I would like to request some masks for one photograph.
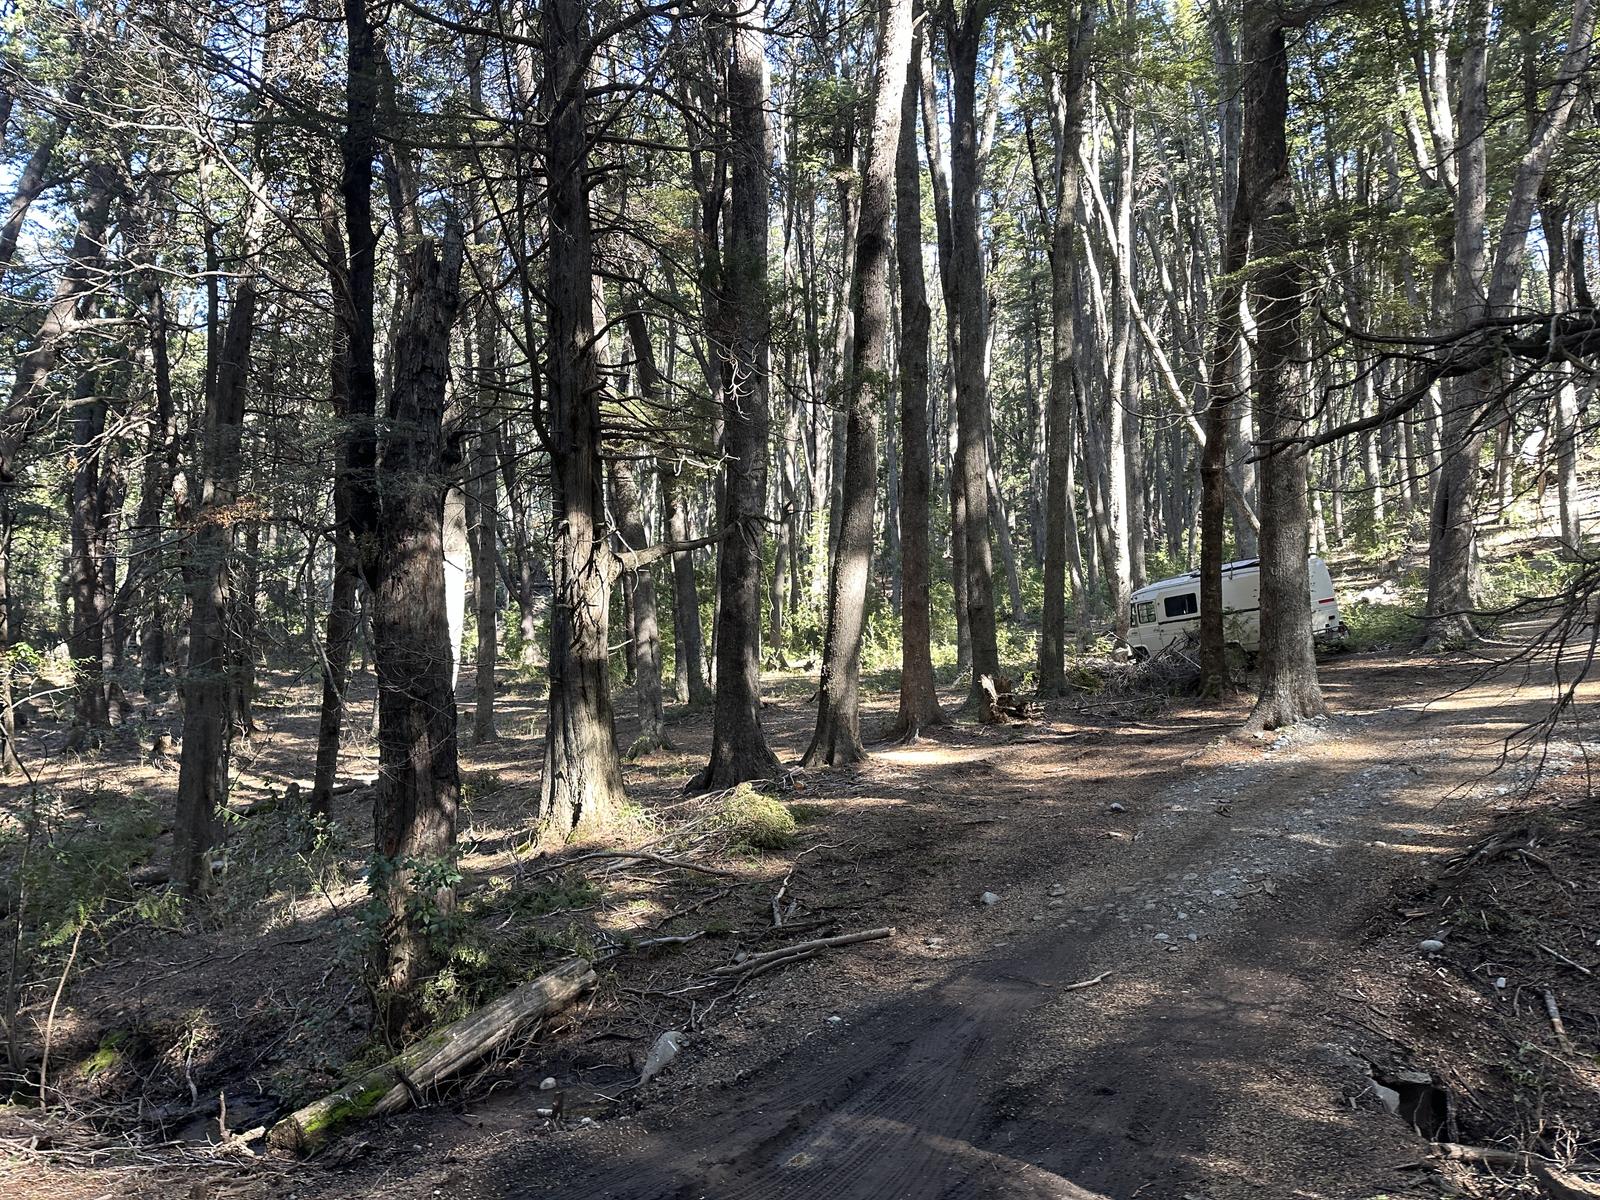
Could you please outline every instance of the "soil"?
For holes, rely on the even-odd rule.
[[[1595,1167],[1600,1037],[1600,903],[1590,779],[1568,730],[1544,757],[1501,763],[1504,739],[1545,711],[1549,689],[1483,674],[1479,660],[1382,654],[1333,656],[1322,667],[1333,717],[1251,743],[1230,740],[1244,704],[1088,697],[1005,727],[947,726],[911,747],[881,748],[860,769],[796,773],[788,800],[804,820],[790,850],[755,856],[714,838],[710,804],[678,794],[710,742],[704,713],[673,714],[674,751],[629,767],[629,789],[644,814],[633,838],[738,874],[726,880],[643,863],[599,875],[603,898],[552,913],[493,910],[515,929],[579,928],[587,946],[620,946],[594,996],[520,1049],[423,1109],[365,1125],[312,1163],[212,1149],[216,1090],[257,1103],[229,1127],[267,1120],[283,1103],[283,1070],[323,1059],[302,1090],[329,1083],[366,1037],[364,1003],[348,946],[360,881],[265,894],[248,913],[97,948],[56,1017],[62,1064],[80,1064],[112,1029],[137,1028],[148,1044],[118,1086],[72,1083],[75,1122],[14,1108],[0,1119],[6,1196],[455,1197],[1169,1197],[1173,1200],[1540,1194],[1524,1171],[1445,1160],[1434,1142],[1530,1150],[1579,1169]],[[538,758],[538,696],[530,689],[507,695],[500,743],[466,751],[465,770],[476,781],[467,880],[525,887],[543,866],[516,847]],[[674,995],[741,951],[887,925],[895,936],[828,951],[738,987]],[[303,770],[309,708],[290,685],[253,773],[289,778]],[[814,719],[803,680],[774,680],[766,725],[782,760],[796,760]],[[141,1087],[189,1123],[128,1139],[127,1105]],[[684,1031],[682,1053],[650,1084],[633,1087],[651,1044],[667,1028]],[[624,933],[706,935],[653,954],[628,951]],[[363,800],[342,798],[340,821],[359,829]],[[1544,988],[1558,999],[1566,1044],[1547,1018]],[[1399,1116],[1387,1110],[1385,1087],[1409,1101]],[[892,697],[876,697],[870,721],[890,716]]]

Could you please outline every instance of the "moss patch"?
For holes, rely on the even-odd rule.
[[[723,801],[715,817],[715,824],[729,835],[731,843],[736,847],[757,851],[778,851],[788,847],[796,833],[797,825],[794,815],[778,800],[757,791],[749,783],[738,785]]]

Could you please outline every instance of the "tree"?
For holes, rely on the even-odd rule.
[[[1249,277],[1257,326],[1254,406],[1259,435],[1268,446],[1298,436],[1308,423],[1299,364],[1304,354],[1301,330],[1305,281],[1297,250],[1299,238],[1287,138],[1289,91],[1284,17],[1274,5],[1248,6],[1242,36],[1246,157],[1241,162],[1241,190],[1247,190],[1254,258]],[[1308,572],[1309,528],[1307,459],[1301,454],[1269,453],[1260,464],[1261,525],[1260,544],[1260,685],[1258,699],[1243,728],[1252,731],[1277,729],[1326,712],[1318,682],[1311,624]]]
[[[770,322],[767,269],[770,144],[766,113],[768,88],[763,0],[755,0],[732,25],[728,81],[730,201],[721,267],[722,283],[718,309],[728,335],[722,346],[723,484],[722,536],[718,545],[718,603],[715,641],[716,681],[710,760],[690,786],[701,789],[729,787],[743,781],[773,777],[780,767],[767,744],[760,716],[760,552],[766,495],[769,423],[768,386]]]
[[[860,654],[875,531],[879,426],[890,388],[886,357],[889,322],[889,266],[893,247],[889,225],[895,204],[895,167],[912,34],[911,0],[888,0],[880,22],[872,127],[860,192],[853,298],[855,341],[849,373],[845,465],[838,539],[834,550],[827,627],[816,729],[803,761],[808,765],[852,763],[865,757],[859,726],[859,684]]]
[[[896,162],[895,250],[900,296],[899,410],[900,414],[900,607],[902,652],[899,711],[891,736],[913,741],[924,727],[942,723],[930,645],[930,525],[931,475],[928,404],[930,313],[924,277],[921,172],[917,151],[917,121],[921,97],[922,27],[920,13],[914,10],[912,40],[903,93]]]
[[[1590,0],[1575,0],[1565,50],[1544,105],[1530,125],[1526,148],[1515,166],[1492,258],[1486,231],[1488,213],[1489,49],[1493,6],[1486,0],[1472,0],[1463,13],[1465,35],[1458,80],[1455,144],[1459,148],[1456,172],[1454,255],[1456,327],[1459,331],[1507,314],[1520,284],[1527,239],[1541,183],[1577,100],[1579,81],[1591,60],[1596,11]],[[1430,518],[1427,642],[1433,646],[1471,642],[1478,636],[1472,621],[1474,552],[1478,494],[1478,471],[1489,407],[1501,387],[1493,361],[1457,380],[1444,415],[1444,460]]]
[[[1076,328],[1073,320],[1078,266],[1075,249],[1078,232],[1076,216],[1080,188],[1079,163],[1085,116],[1085,94],[1095,11],[1093,0],[1088,0],[1071,8],[1065,35],[1067,47],[1063,68],[1052,74],[1052,127],[1055,133],[1055,198],[1049,250],[1051,290],[1051,351],[1049,389],[1045,415],[1047,468],[1043,597],[1038,659],[1038,690],[1045,695],[1059,694],[1064,688],[1065,625],[1068,528],[1074,517],[1070,489],[1072,442],[1071,419],[1075,381]]]
[[[553,0],[543,8],[543,42],[548,70],[544,108],[548,153],[547,203],[550,227],[545,300],[549,359],[546,425],[552,477],[554,546],[549,671],[549,707],[538,817],[547,839],[564,840],[580,829],[609,824],[624,796],[620,759],[615,742],[608,656],[609,601],[616,561],[606,545],[594,290],[593,244],[589,206],[586,74],[590,26],[586,6],[576,0]]]
[[[957,342],[951,347],[955,377],[957,441],[953,473],[960,500],[961,527],[956,535],[962,540],[966,608],[972,643],[972,675],[966,707],[973,714],[989,714],[989,689],[1000,685],[1000,668],[994,600],[988,485],[988,409],[983,349],[986,341],[986,302],[978,220],[978,201],[980,185],[977,67],[993,5],[989,0],[969,0],[959,7],[951,0],[943,11],[954,101],[950,159],[952,311],[947,315]]]
[[[392,389],[376,478],[382,530],[372,570],[373,633],[379,688],[379,775],[375,803],[376,845],[372,885],[387,910],[373,962],[381,1025],[395,1037],[416,1032],[421,1019],[419,987],[438,967],[442,948],[434,931],[454,907],[455,822],[460,796],[456,710],[445,590],[443,509],[448,468],[443,431],[451,333],[460,305],[459,279],[464,248],[459,227],[452,226],[441,242],[426,237],[402,255],[402,307],[397,315]]]

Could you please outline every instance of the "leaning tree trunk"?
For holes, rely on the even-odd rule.
[[[921,31],[916,27],[903,92],[896,165],[896,253],[901,302],[899,406],[900,410],[900,601],[902,656],[898,717],[891,736],[913,741],[923,727],[943,723],[931,655],[930,560],[931,475],[928,400],[931,311],[927,299],[922,250],[921,175],[917,149],[917,120],[920,101]]]
[[[1046,401],[1046,458],[1045,533],[1042,619],[1038,660],[1038,691],[1043,695],[1059,695],[1064,689],[1065,624],[1069,527],[1072,522],[1072,427],[1075,339],[1076,215],[1079,192],[1079,155],[1085,119],[1085,86],[1090,38],[1093,30],[1094,3],[1083,3],[1068,33],[1069,45],[1066,69],[1055,82],[1059,117],[1056,123],[1056,203],[1049,252],[1051,276],[1051,356],[1049,390]]]
[[[888,396],[889,267],[892,250],[890,224],[895,202],[895,165],[911,40],[911,0],[889,0],[880,27],[873,124],[860,197],[852,302],[855,336],[847,384],[849,389],[842,502],[830,589],[827,630],[815,733],[803,760],[806,765],[841,765],[865,758],[860,734],[859,691],[860,656],[875,529],[879,427]]]
[[[547,418],[553,494],[554,565],[549,664],[550,700],[538,819],[545,837],[560,842],[581,829],[607,826],[624,798],[620,758],[616,747],[607,635],[615,559],[606,544],[594,300],[593,249],[588,197],[584,46],[589,36],[588,8],[578,0],[550,0],[543,13],[544,43],[550,70],[547,102],[549,242],[546,302],[549,347]]]
[[[1261,678],[1259,698],[1244,727],[1248,732],[1275,729],[1327,711],[1318,684],[1311,620],[1308,573],[1308,457],[1297,449],[1272,448],[1280,442],[1304,435],[1308,420],[1299,367],[1303,354],[1302,324],[1304,271],[1296,252],[1299,238],[1287,147],[1288,61],[1281,15],[1264,6],[1246,13],[1243,43],[1245,109],[1249,152],[1245,167],[1257,268],[1252,281],[1258,298],[1255,407],[1258,431],[1269,452],[1260,464],[1261,528],[1260,538]]]
[[[732,29],[728,85],[731,187],[719,308],[728,334],[723,399],[725,469],[722,529],[718,555],[719,602],[715,630],[716,681],[711,754],[692,786],[709,790],[776,775],[780,767],[765,738],[760,715],[760,583],[769,433],[768,374],[770,323],[767,270],[770,145],[767,117],[767,74],[764,0],[753,0]]]
[[[443,512],[445,494],[443,425],[451,332],[458,309],[462,249],[459,230],[450,230],[441,249],[427,238],[402,256],[402,304],[397,314],[388,427],[377,472],[381,522],[373,582],[373,635],[378,676],[380,777],[375,792],[375,864],[370,878],[386,912],[376,951],[374,988],[382,1027],[396,1040],[416,1031],[422,1022],[419,987],[439,966],[436,929],[454,908],[453,861],[459,789],[457,726],[446,601]]]

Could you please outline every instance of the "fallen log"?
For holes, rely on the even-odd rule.
[[[596,977],[589,961],[577,958],[523,984],[463,1018],[417,1042],[391,1060],[346,1082],[341,1088],[280,1120],[271,1130],[268,1141],[275,1147],[306,1155],[318,1152],[340,1128],[357,1120],[398,1112],[455,1073],[507,1042],[517,1030],[529,1022],[557,1012],[594,984]]]

